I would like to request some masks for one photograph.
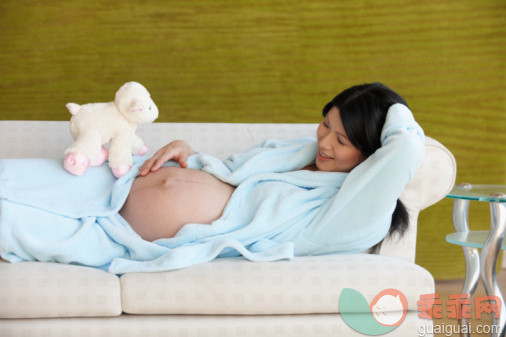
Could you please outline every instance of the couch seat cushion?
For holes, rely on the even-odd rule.
[[[396,258],[365,254],[343,254],[339,255],[311,256],[299,257],[290,261],[264,262],[250,262],[240,258],[217,259],[209,263],[193,266],[185,269],[156,273],[129,273],[121,276],[122,303],[124,312],[135,314],[289,314],[339,313],[338,301],[343,288],[351,288],[361,292],[369,304],[381,290],[392,288],[399,290],[406,296],[409,310],[417,311],[417,302],[421,294],[434,293],[434,281],[430,273],[421,267],[409,262]]]
[[[22,262],[12,264],[0,260],[0,318],[38,318],[61,317],[96,316],[113,316],[121,314],[120,282],[117,276],[100,270],[86,267],[54,263],[36,262]]]

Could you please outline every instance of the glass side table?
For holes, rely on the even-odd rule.
[[[466,262],[466,275],[462,293],[467,295],[471,298],[477,287],[481,275],[487,295],[492,296],[498,296],[501,301],[501,311],[498,319],[493,315],[493,325],[500,325],[498,333],[493,333],[492,336],[504,336],[506,329],[506,309],[503,297],[497,282],[495,269],[499,252],[506,247],[504,240],[506,229],[506,185],[473,185],[466,183],[455,186],[447,196],[454,199],[453,221],[456,232],[446,236],[448,242],[462,246]],[[489,231],[470,231],[468,221],[468,212],[470,200],[489,202],[491,215],[491,225]],[[468,324],[466,319],[462,319],[460,324]],[[479,254],[478,248],[482,248]]]

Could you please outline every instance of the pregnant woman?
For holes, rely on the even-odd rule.
[[[338,95],[324,107],[322,120],[316,132],[316,137],[282,141],[269,140],[243,153],[232,155],[224,161],[194,151],[186,141],[176,140],[162,148],[151,158],[133,168],[129,174],[113,184],[108,195],[94,192],[100,202],[87,195],[86,204],[49,207],[47,200],[28,203],[14,193],[0,192],[0,255],[9,261],[36,260],[76,263],[98,267],[117,273],[176,269],[212,260],[216,257],[242,255],[253,261],[267,261],[312,254],[358,252],[379,246],[384,237],[396,233],[402,235],[408,225],[407,212],[398,198],[420,164],[424,154],[424,135],[401,96],[379,82],[351,87]],[[0,187],[10,173],[9,163],[0,163]],[[50,234],[40,235],[40,226],[36,228],[25,214],[30,213],[36,218]],[[86,174],[81,184],[96,184],[99,179]],[[16,188],[15,184],[9,183],[5,191]],[[8,169],[1,172],[2,164]],[[95,207],[88,206],[92,199]],[[25,215],[16,217],[21,210]],[[74,190],[71,185],[65,191]]]

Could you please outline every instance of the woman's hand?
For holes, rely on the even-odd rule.
[[[151,172],[156,172],[166,161],[173,160],[179,163],[182,168],[188,167],[187,160],[190,155],[196,154],[187,142],[182,140],[177,140],[168,144],[157,151],[150,159],[146,160],[139,170],[139,175],[144,176]]]

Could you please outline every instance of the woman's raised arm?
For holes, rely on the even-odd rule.
[[[405,186],[411,179],[421,163],[425,152],[425,139],[423,131],[414,119],[408,108],[400,104],[395,104],[389,109],[386,121],[382,131],[381,140],[382,146],[362,163],[352,170],[346,178],[339,191],[323,208],[316,221],[303,232],[305,240],[321,245],[321,251],[312,253],[327,253],[331,251],[341,251],[362,250],[369,248],[382,240],[388,232],[391,222],[391,218],[397,201]]]

